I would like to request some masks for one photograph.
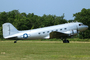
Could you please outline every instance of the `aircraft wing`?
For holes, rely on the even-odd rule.
[[[57,32],[55,31],[50,33],[50,38],[65,38],[69,37],[69,34],[68,34],[61,32]]]

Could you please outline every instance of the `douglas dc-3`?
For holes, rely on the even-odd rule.
[[[29,39],[27,40],[36,39],[46,39],[55,38],[59,38],[64,41],[62,42],[64,43],[70,43],[68,42],[70,41],[65,38],[71,37],[78,34],[80,32],[85,31],[88,27],[89,26],[82,24],[84,23],[78,22],[70,22],[72,23],[68,23],[57,25],[51,26],[40,28],[29,30],[20,31],[15,28],[11,23],[5,23],[1,26],[3,26],[3,37],[6,39],[15,39],[16,41],[13,42],[15,43],[18,41],[17,40],[24,39],[22,40],[26,39],[24,40]]]

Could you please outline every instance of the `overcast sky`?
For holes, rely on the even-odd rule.
[[[64,12],[65,17],[63,18],[67,20],[74,19],[73,14],[81,11],[83,8],[90,9],[90,0],[0,0],[0,12],[4,12],[2,11],[8,12],[14,10],[19,10],[20,13],[24,12],[28,14],[29,13],[34,13],[36,15],[43,16],[43,14],[49,15],[49,14],[58,16],[62,16]]]

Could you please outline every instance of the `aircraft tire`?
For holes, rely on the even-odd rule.
[[[69,40],[63,40],[63,43],[69,43]]]
[[[17,41],[14,41],[14,43],[17,43]]]

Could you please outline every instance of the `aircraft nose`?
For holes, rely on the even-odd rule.
[[[86,27],[87,28],[88,28],[87,24]]]
[[[88,28],[88,26],[86,25],[84,25],[78,28],[81,32],[82,31],[89,29]]]
[[[88,29],[88,27],[89,26],[85,25],[85,28]]]

